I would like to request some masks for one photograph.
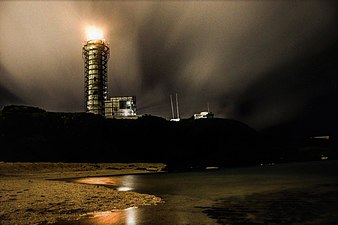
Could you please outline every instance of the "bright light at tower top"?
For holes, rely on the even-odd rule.
[[[103,32],[102,30],[92,26],[91,27],[87,27],[86,30],[87,37],[87,41],[92,40],[104,40]]]

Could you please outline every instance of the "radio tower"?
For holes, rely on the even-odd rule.
[[[104,40],[102,31],[93,27],[87,28],[87,40],[84,45],[82,50],[83,54],[84,65],[85,87],[85,111],[89,113],[99,114],[105,116],[105,100],[107,100],[108,93],[107,80],[107,65],[109,57],[109,49],[108,45]]]

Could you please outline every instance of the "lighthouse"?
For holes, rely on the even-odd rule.
[[[84,62],[84,77],[85,107],[85,111],[89,113],[99,114],[105,116],[105,102],[108,96],[108,80],[107,73],[108,68],[107,64],[109,59],[109,47],[105,40],[103,36],[103,32],[95,27],[90,27],[87,31],[87,39],[83,46],[82,50],[82,54]]]

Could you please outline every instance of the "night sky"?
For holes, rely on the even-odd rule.
[[[196,113],[207,110],[207,103],[216,117],[236,119],[246,123],[257,129],[269,128],[294,121],[301,121],[305,124],[312,123],[316,126],[327,126],[338,123],[338,1],[276,1],[88,1],[0,1],[0,106],[11,104],[24,104],[40,107],[50,111],[79,112],[84,110],[84,73],[82,55],[82,47],[86,38],[85,30],[87,26],[96,26],[103,29],[105,38],[110,47],[110,57],[108,70],[109,84],[109,96],[136,95],[138,114],[150,114],[170,119],[171,113],[169,94],[178,93],[181,117],[186,119]]]

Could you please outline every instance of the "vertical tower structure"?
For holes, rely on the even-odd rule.
[[[107,72],[108,68],[107,65],[109,57],[109,47],[103,38],[103,36],[99,36],[89,37],[85,43],[83,47],[83,52],[85,84],[85,102],[86,112],[103,115],[105,115],[105,100],[107,100],[108,92],[108,87]]]

